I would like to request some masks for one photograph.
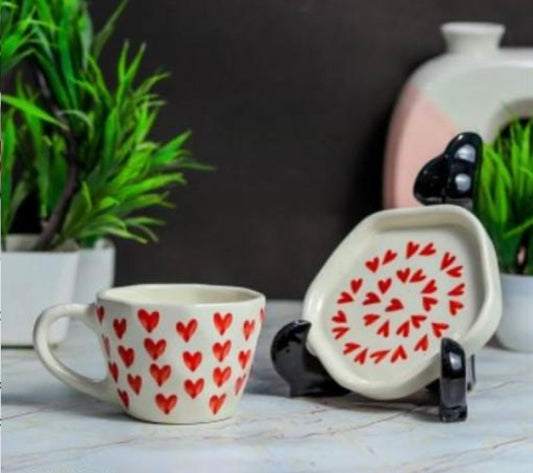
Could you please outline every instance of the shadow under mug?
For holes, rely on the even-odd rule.
[[[146,421],[177,424],[207,422],[225,419],[233,415],[248,380],[265,311],[265,296],[252,290],[238,287],[182,284],[147,284],[108,289],[98,294],[96,304],[84,305],[74,304],[55,306],[44,311],[37,320],[34,331],[34,346],[41,361],[52,374],[71,387],[102,400],[121,405],[127,414]],[[70,317],[80,320],[97,334],[108,366],[108,373],[104,379],[96,381],[74,372],[59,361],[50,350],[47,339],[48,328],[56,319]]]

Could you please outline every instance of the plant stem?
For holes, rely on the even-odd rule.
[[[44,224],[44,228],[33,249],[36,251],[45,251],[52,248],[55,238],[60,231],[62,227],[69,209],[72,200],[78,191],[80,186],[78,177],[79,173],[79,167],[74,153],[67,152],[67,158],[68,166],[65,186],[61,195],[48,221]]]
[[[78,160],[77,145],[76,140],[70,128],[61,113],[59,108],[52,98],[51,93],[45,78],[36,67],[34,73],[37,81],[47,101],[56,118],[68,126],[62,131],[67,143],[67,148],[65,157],[67,162],[67,174],[64,188],[62,193],[49,218],[43,225],[43,230],[33,248],[34,251],[46,251],[52,249],[54,244],[54,240],[61,231],[71,203],[73,199],[80,187],[79,177],[80,167]]]

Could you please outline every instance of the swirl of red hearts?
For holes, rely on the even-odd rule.
[[[465,306],[463,298],[467,287],[463,279],[463,267],[451,251],[438,251],[433,242],[423,242],[408,241],[402,251],[389,248],[383,253],[366,260],[360,276],[350,280],[345,290],[340,291],[337,300],[337,312],[331,316],[331,335],[341,346],[343,355],[353,357],[354,362],[363,365],[371,360],[375,365],[383,362],[396,363],[408,359],[414,352],[427,352],[433,340],[439,340],[451,326],[442,316],[457,317]],[[359,335],[362,331],[371,331],[372,338],[390,341],[389,346],[376,348],[364,343]],[[427,268],[433,265],[439,274],[429,274]],[[416,306],[416,310],[409,310],[409,306]],[[357,313],[354,317],[351,313],[352,309]],[[367,282],[374,279],[375,283]],[[368,333],[364,340],[369,339]]]

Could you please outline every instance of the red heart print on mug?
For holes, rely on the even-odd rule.
[[[246,374],[244,374],[236,379],[234,388],[235,390],[235,394],[238,395],[242,388],[246,379]]]
[[[150,374],[160,388],[167,380],[168,380],[171,374],[171,366],[169,365],[160,366],[154,363],[150,367]]]
[[[149,312],[144,309],[140,309],[138,312],[138,318],[142,326],[150,333],[156,328],[159,322],[160,316],[158,311]]]
[[[204,386],[204,380],[205,379],[201,378],[195,381],[189,379],[185,381],[184,386],[184,388],[188,395],[193,399],[194,399],[199,395],[200,395],[203,390]]]
[[[121,340],[123,336],[126,331],[127,327],[127,323],[126,319],[114,319],[113,322],[113,326],[116,336]]]
[[[189,342],[195,333],[198,326],[198,323],[196,319],[191,319],[185,324],[179,321],[176,325],[176,329],[178,333],[185,342]]]
[[[253,332],[255,328],[255,320],[251,319],[250,320],[246,320],[243,324],[243,332],[245,340],[248,341],[249,338]]]
[[[223,343],[218,342],[213,345],[212,350],[215,357],[219,362],[223,362],[230,352],[231,348],[231,340],[228,340]]]
[[[223,394],[219,396],[218,395],[214,395],[210,398],[209,405],[211,410],[214,415],[216,415],[222,407],[224,403],[226,398],[226,394]]]
[[[198,351],[193,353],[191,352],[185,351],[183,354],[183,360],[186,366],[193,372],[199,367],[202,361],[202,353]]]
[[[121,345],[118,347],[118,351],[119,355],[123,362],[126,367],[128,368],[134,363],[135,357],[135,353],[133,348],[128,348]]]
[[[129,397],[127,392],[119,389],[117,389],[117,392],[121,401],[126,408],[130,407],[129,406]]]
[[[119,372],[117,364],[113,362],[114,363],[109,362],[108,364],[108,368],[111,375],[115,382],[117,382],[119,374]]]
[[[110,345],[110,341],[108,337],[104,335],[102,335],[102,340],[104,348],[105,353],[108,359],[110,358],[110,354],[111,350]]]
[[[101,324],[103,320],[105,314],[105,310],[103,306],[97,306],[96,310],[96,314],[99,322]]]
[[[178,401],[178,397],[176,395],[172,395],[166,396],[160,393],[156,395],[155,400],[158,407],[164,414],[168,415],[173,410],[176,405]]]
[[[251,350],[248,350],[244,351],[240,351],[238,356],[239,364],[240,364],[242,369],[244,370],[250,358],[251,354]]]
[[[231,376],[231,371],[232,373],[231,367],[228,366],[223,369],[219,367],[216,367],[213,372],[213,379],[215,383],[219,388],[223,386],[229,379]]]
[[[139,395],[140,392],[142,387],[142,378],[140,375],[136,375],[128,374],[127,376],[127,380],[129,385],[135,394]]]
[[[216,312],[213,317],[214,324],[216,328],[220,335],[224,335],[227,330],[231,325],[233,318],[231,313],[222,314],[218,312]]]
[[[144,346],[147,352],[155,362],[164,352],[166,348],[166,343],[165,339],[160,339],[162,340],[155,341],[147,337],[144,341]]]

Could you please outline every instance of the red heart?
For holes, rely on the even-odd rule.
[[[391,312],[400,310],[404,308],[404,307],[401,301],[397,298],[392,298],[388,306],[385,308],[386,312]]]
[[[437,291],[437,287],[434,279],[432,279],[424,288],[422,291],[422,294],[429,294],[433,293]]]
[[[355,294],[359,291],[361,287],[363,282],[362,278],[358,278],[360,279],[355,279],[351,280],[350,286],[353,293]]]
[[[344,347],[343,354],[348,354],[358,349],[360,346],[359,344],[351,342],[347,342],[349,343],[345,343]]]
[[[140,375],[134,376],[128,373],[127,378],[128,383],[133,391],[138,395],[140,392],[142,385],[142,378]]]
[[[450,252],[445,252],[445,254],[444,254],[441,262],[440,269],[443,270],[445,269],[452,264],[456,259],[455,255],[454,257]]]
[[[176,329],[178,333],[186,343],[190,340],[194,334],[198,326],[198,323],[196,319],[191,319],[185,324],[181,322],[177,322]]]
[[[214,316],[213,321],[216,328],[220,335],[224,335],[224,334],[230,326],[232,322],[233,318],[233,317],[231,313],[227,313],[224,315],[218,312],[214,314]]]
[[[99,322],[101,324],[105,314],[105,310],[103,306],[97,306],[96,310],[96,314]]]
[[[412,276],[410,279],[410,282],[419,282],[425,279],[426,277],[426,276],[422,270],[423,269],[418,269]]]
[[[397,257],[397,253],[389,249],[385,254],[383,260],[383,264],[386,264],[392,261]]]
[[[245,382],[246,378],[246,374],[245,374],[240,377],[237,378],[235,382],[235,394],[238,395]]]
[[[366,262],[365,264],[368,269],[374,273],[376,272],[379,266],[379,259],[378,257],[374,257],[373,259]]]
[[[420,351],[418,350],[427,351],[429,343],[429,340],[427,334],[425,334],[417,343],[415,346],[414,351]]]
[[[398,359],[407,359],[407,354],[404,349],[402,345],[401,345],[397,347],[397,348],[394,352],[391,358],[391,363],[395,363]]]
[[[464,306],[460,301],[450,300],[449,302],[449,306],[450,312],[452,316],[455,316],[460,309],[464,307]]]
[[[253,332],[255,328],[255,320],[251,319],[250,320],[246,320],[243,324],[243,332],[245,340],[248,341],[249,338]]]
[[[138,318],[144,328],[150,333],[156,328],[159,322],[160,316],[159,311],[154,311],[150,313],[143,309],[138,310]]]
[[[382,350],[374,352],[369,356],[374,359],[374,363],[376,364],[383,360],[389,352],[391,350]]]
[[[406,254],[406,258],[408,259],[414,255],[416,253],[420,246],[421,245],[414,242],[410,241],[409,241],[407,245]]]
[[[127,392],[119,389],[117,389],[117,392],[121,401],[126,408],[130,407],[129,406],[129,397]]]
[[[400,335],[404,337],[408,337],[410,330],[410,322],[409,320],[400,325],[396,332],[398,336],[399,335]]]
[[[461,283],[448,292],[448,295],[453,296],[459,296],[464,294],[465,287],[465,283]]]
[[[224,383],[228,381],[231,376],[231,367],[228,366],[223,369],[219,368],[221,367],[216,367],[213,372],[213,379],[216,385],[220,388]]]
[[[361,364],[361,365],[365,363],[366,358],[368,350],[368,348],[365,348],[363,351],[359,352],[355,358],[354,357],[354,362]]]
[[[373,292],[368,292],[364,301],[363,300],[363,305],[368,305],[372,304],[379,303],[381,300],[378,295]]]
[[[219,395],[221,396],[214,395],[210,398],[209,405],[213,415],[216,415],[219,411],[223,405],[226,398],[226,394]]]
[[[226,358],[229,353],[231,349],[232,344],[230,340],[228,340],[223,343],[218,342],[213,345],[212,350],[215,357],[219,362],[221,362]]]
[[[150,373],[153,378],[160,388],[169,378],[171,374],[171,369],[170,365],[165,365],[161,367],[154,363],[150,367]]]
[[[110,341],[108,337],[104,335],[102,335],[102,339],[105,352],[106,355],[109,360],[110,357]]]
[[[343,311],[339,310],[336,315],[332,317],[332,321],[336,323],[346,323],[347,321],[346,315]]]
[[[418,329],[421,325],[421,323],[427,319],[427,316],[423,315],[412,315],[411,317],[411,321],[414,327]]]
[[[462,276],[462,274],[463,266],[457,266],[447,271],[447,274],[454,278],[457,278]]]
[[[432,325],[433,331],[436,337],[439,338],[442,336],[442,332],[450,327],[449,326],[449,325],[445,323],[437,323],[433,322]]]
[[[432,310],[432,306],[433,306],[438,303],[438,300],[434,298],[430,297],[423,297],[423,301],[422,299],[424,310],[429,312],[430,311]]]
[[[337,340],[339,339],[349,331],[349,328],[347,327],[334,327],[332,330],[332,331],[335,335],[335,340]]]
[[[247,350],[245,351],[240,351],[238,355],[238,359],[239,363],[240,364],[242,369],[244,370],[250,358],[251,354],[251,350]]]
[[[159,409],[166,415],[167,415],[173,410],[176,405],[178,401],[178,397],[175,395],[170,395],[167,397],[160,393],[155,396],[155,401]]]
[[[381,317],[377,314],[366,314],[363,318],[365,326],[371,325],[373,323]]]
[[[113,323],[113,327],[116,334],[119,339],[123,339],[122,338],[127,328],[127,323],[126,319],[114,319]]]
[[[378,283],[379,290],[380,290],[382,294],[385,294],[389,289],[392,283],[392,279],[390,278],[383,280],[379,280]]]
[[[337,301],[338,304],[348,303],[353,301],[354,300],[353,298],[348,292],[344,291],[343,291],[339,297]]]
[[[377,334],[382,336],[384,337],[388,337],[389,335],[389,321],[387,321],[383,324],[382,324],[380,328],[378,329]]]
[[[156,361],[164,352],[166,348],[166,341],[163,339],[159,340],[156,342],[149,338],[144,339],[144,346],[146,350],[153,360]]]
[[[128,348],[121,345],[121,346],[118,347],[118,352],[125,366],[129,368],[133,363],[135,358],[135,353],[133,348]]]
[[[191,352],[185,351],[183,354],[183,359],[186,366],[193,372],[198,368],[202,361],[202,353],[199,351],[195,352]]]
[[[401,282],[406,283],[407,279],[409,278],[410,272],[410,268],[406,268],[403,270],[398,270],[396,273],[396,274],[398,278]]]
[[[115,382],[117,382],[119,374],[119,372],[117,364],[113,362],[114,363],[109,362],[108,364],[108,368],[111,375]]]
[[[205,379],[201,378],[199,380],[193,381],[189,379],[185,381],[184,386],[184,388],[188,395],[193,399],[195,399],[202,391],[204,387],[204,380]]]
[[[434,243],[429,243],[420,251],[420,255],[427,256],[428,256],[432,255],[436,253],[436,250],[433,244]]]

